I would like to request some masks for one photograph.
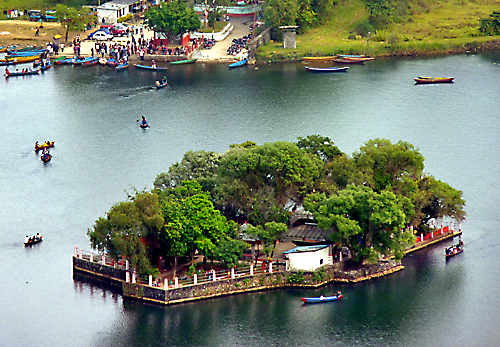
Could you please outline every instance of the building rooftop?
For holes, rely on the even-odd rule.
[[[282,253],[285,254],[295,253],[312,252],[316,251],[329,247],[328,245],[313,245],[311,246],[299,246],[284,252]]]

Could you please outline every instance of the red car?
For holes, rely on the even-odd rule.
[[[114,25],[110,28],[111,33],[115,36],[122,36],[126,35],[127,31],[127,27],[122,24],[119,23]]]

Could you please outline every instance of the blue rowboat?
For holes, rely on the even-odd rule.
[[[138,64],[134,64],[135,67],[140,69],[153,70],[151,71],[160,70],[166,70],[169,68],[165,67],[156,67],[154,68],[150,66],[142,65]]]
[[[247,64],[247,59],[242,59],[244,60],[237,61],[233,63],[228,65],[230,67],[228,68],[233,68],[242,66],[246,64]]]
[[[6,78],[14,76],[20,76],[31,75],[35,75],[39,74],[41,70],[39,69],[35,69],[37,70],[32,70],[23,72],[15,71],[11,72],[7,70],[6,69],[5,76]]]
[[[305,69],[312,72],[347,72],[347,69],[350,67],[326,67],[322,68],[318,67],[307,67],[306,65]]]
[[[307,298],[307,297],[300,299],[305,303],[320,303],[334,301],[340,300],[343,296],[342,294],[337,294],[339,295],[329,296],[324,296]]]
[[[64,59],[56,61],[55,60],[56,65],[71,64],[73,60],[73,58],[66,58],[68,59]]]
[[[99,58],[91,57],[87,57],[83,58],[73,58],[72,63],[75,65],[81,65],[79,64],[90,62],[95,60],[96,62],[98,59]]]
[[[123,63],[125,64],[120,64],[116,66],[117,71],[122,71],[128,68],[129,67],[129,63]]]
[[[21,52],[13,52],[8,54],[8,57],[21,57],[37,55],[41,55],[47,52],[46,48],[42,50],[37,50]]]
[[[167,80],[163,80],[161,81],[156,81],[155,84],[156,88],[159,89],[160,89],[166,86],[167,84]]]

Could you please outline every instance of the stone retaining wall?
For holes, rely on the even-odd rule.
[[[141,300],[158,304],[167,305],[222,296],[289,287],[318,287],[333,282],[353,283],[387,275],[403,269],[401,263],[393,260],[374,266],[366,267],[356,270],[344,271],[344,263],[336,263],[331,266],[326,266],[314,272],[302,272],[296,273],[281,271],[269,273],[262,273],[231,278],[191,285],[182,286],[175,288],[165,289],[138,283],[126,282],[126,271],[97,263],[92,263],[87,260],[73,257],[73,266],[76,270],[101,279],[106,279],[119,285],[125,297]]]

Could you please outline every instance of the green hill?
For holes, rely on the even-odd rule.
[[[481,18],[488,18],[493,11],[500,11],[500,2],[496,0],[443,0],[439,1],[423,0],[410,0],[408,4],[407,15],[381,29],[376,30],[368,35],[361,36],[356,32],[368,22],[369,14],[360,0],[341,0],[335,7],[329,20],[324,24],[318,27],[309,29],[304,33],[297,36],[297,48],[292,50],[283,50],[281,42],[274,42],[258,49],[258,59],[270,61],[298,59],[303,56],[319,56],[339,54],[358,54],[365,53],[373,56],[398,55],[438,54],[454,52],[495,49],[499,49],[500,36],[480,36],[479,27]]]

